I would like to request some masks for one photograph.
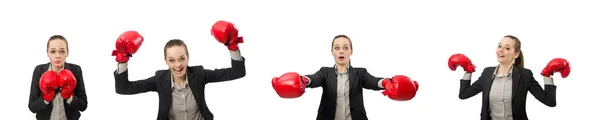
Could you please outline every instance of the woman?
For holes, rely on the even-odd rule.
[[[394,100],[403,101],[412,99],[415,95],[418,88],[417,82],[411,80],[407,77],[402,75],[396,75],[390,79],[388,78],[375,77],[368,73],[365,68],[355,68],[350,65],[350,57],[353,51],[351,39],[345,35],[339,35],[334,37],[331,47],[331,52],[335,62],[335,67],[323,67],[314,74],[310,75],[301,76],[297,73],[293,72],[287,73],[279,77],[273,78],[272,83],[275,90],[280,97],[285,98],[293,98],[300,97],[304,92],[305,87],[313,88],[320,87],[324,88],[317,116],[317,120],[367,120],[363,99],[363,88],[374,90],[381,90],[385,89],[384,94]]]
[[[47,55],[50,61],[49,63],[39,65],[34,69],[28,106],[31,112],[36,113],[36,118],[39,120],[78,120],[81,116],[80,111],[86,110],[87,106],[87,97],[84,84],[81,67],[78,65],[65,62],[69,54],[68,42],[62,35],[55,35],[50,37],[47,43]]]
[[[206,69],[202,66],[188,66],[189,56],[186,43],[178,39],[174,39],[167,42],[164,48],[164,59],[169,68],[168,70],[158,70],[155,75],[144,80],[129,81],[128,76],[127,64],[128,58],[125,60],[119,57],[128,57],[128,55],[117,55],[118,67],[114,74],[115,78],[116,92],[123,95],[129,95],[147,92],[151,91],[158,92],[159,96],[159,110],[157,118],[159,120],[214,120],[213,115],[207,106],[205,99],[205,84],[213,82],[219,82],[232,80],[241,78],[245,76],[245,60],[241,55],[238,47],[228,47],[231,55],[232,61],[231,60],[232,68],[210,70]],[[119,41],[124,40],[120,43],[134,43],[142,38],[138,33],[129,31],[120,37]],[[123,51],[122,54],[133,54],[142,43],[138,43],[136,49],[129,51],[133,53],[127,53],[127,50],[116,50],[117,51]],[[237,43],[230,43],[229,45],[237,45]],[[123,48],[126,49],[132,48]]]
[[[459,97],[461,99],[466,99],[476,95],[483,91],[483,100],[481,112],[481,120],[527,120],[528,118],[525,110],[527,93],[528,91],[538,100],[547,106],[556,107],[556,86],[554,85],[552,76],[554,72],[561,72],[563,78],[567,77],[570,70],[570,66],[566,60],[560,58],[554,59],[547,65],[541,73],[544,78],[545,88],[544,90],[534,78],[534,74],[529,69],[524,68],[523,53],[521,50],[521,42],[516,36],[506,35],[500,42],[496,50],[498,65],[494,67],[488,67],[484,69],[480,77],[471,85],[471,79],[472,73],[475,72],[475,65],[472,64],[470,59],[464,55],[460,54],[455,54],[450,57],[449,62],[449,66],[451,70],[456,70],[456,66],[461,66],[466,72],[463,78],[461,79]]]

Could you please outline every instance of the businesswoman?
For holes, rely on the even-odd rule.
[[[214,118],[206,103],[204,90],[206,83],[228,81],[244,77],[246,73],[244,59],[241,55],[238,47],[230,47],[233,45],[237,46],[238,42],[232,40],[227,44],[231,55],[231,68],[218,69],[212,70],[206,69],[202,66],[188,66],[188,62],[190,58],[188,53],[187,46],[183,41],[176,39],[171,40],[167,42],[164,48],[164,55],[165,63],[169,66],[169,70],[158,70],[153,76],[143,80],[129,81],[128,77],[127,62],[129,56],[126,54],[133,54],[139,47],[144,38],[136,32],[130,31],[123,34],[118,41],[124,41],[116,43],[121,43],[125,46],[128,44],[134,46],[134,48],[125,48],[121,51],[118,47],[116,53],[118,64],[118,69],[114,72],[116,92],[123,95],[129,95],[147,92],[151,91],[158,92],[159,96],[159,110],[157,118],[159,120],[213,120]],[[224,35],[228,35],[226,34],[215,35],[215,36]]]
[[[317,117],[317,120],[368,120],[363,101],[363,88],[373,90],[386,90],[382,93],[393,100],[404,101],[412,99],[415,95],[418,88],[418,83],[403,75],[397,75],[391,78],[374,77],[364,68],[355,68],[350,65],[350,59],[353,50],[351,41],[349,37],[345,35],[339,35],[334,37],[331,46],[331,53],[335,61],[335,67],[323,67],[314,74],[302,76],[294,72],[288,72],[279,77],[272,78],[272,83],[275,90],[278,95],[283,98],[296,98],[301,96],[304,92],[305,87],[313,88],[322,87],[323,91]]]
[[[460,83],[459,99],[466,99],[483,92],[483,99],[481,111],[481,120],[527,120],[526,103],[527,92],[529,92],[538,100],[544,104],[551,107],[556,106],[556,87],[551,76],[556,72],[560,72],[563,78],[567,77],[570,71],[569,63],[565,59],[557,58],[550,61],[540,74],[544,77],[544,88],[534,79],[534,75],[531,70],[524,68],[524,58],[520,40],[516,37],[511,35],[506,35],[500,42],[496,50],[496,56],[499,63],[496,67],[488,67],[484,69],[480,77],[471,85],[471,76],[476,67],[471,62],[469,58],[462,54],[455,54],[450,57],[448,63],[451,70],[455,70],[460,65],[466,72]]]
[[[87,106],[87,97],[84,84],[81,67],[78,65],[70,63],[66,63],[66,59],[69,54],[69,49],[67,39],[60,35],[54,35],[49,38],[47,42],[47,55],[50,61],[49,63],[41,64],[34,69],[30,92],[29,103],[28,105],[31,112],[35,113],[38,120],[78,120],[81,116],[80,111],[86,110]]]

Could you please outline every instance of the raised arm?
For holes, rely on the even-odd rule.
[[[118,66],[119,68],[114,72],[115,82],[116,93],[124,95],[129,95],[147,92],[152,91],[156,91],[157,89],[157,83],[159,79],[160,75],[160,71],[156,72],[155,76],[142,80],[133,81],[133,82],[129,81],[128,76],[127,63],[119,63]]]
[[[480,79],[476,80],[472,85],[471,83],[471,79],[472,73],[465,73],[463,77],[460,81],[460,88],[459,95],[459,99],[466,99],[474,96],[482,92],[483,76],[484,76],[482,72],[482,75],[478,78]],[[485,73],[485,70],[484,71]]]
[[[241,56],[241,52],[238,50],[234,50],[236,51],[230,51],[231,61],[231,68],[225,68],[221,69],[209,70],[206,69],[202,72],[205,72],[205,79],[207,83],[214,82],[219,82],[233,80],[241,78],[245,76],[246,74],[245,64],[245,60],[246,59]]]
[[[544,77],[545,89],[542,89],[538,82],[536,81],[534,77],[529,78],[531,82],[530,85],[529,90],[532,95],[539,101],[546,105],[551,107],[555,107],[556,105],[556,87],[554,84],[553,79],[552,77],[554,73],[559,72],[561,73],[562,78],[567,78],[570,73],[571,67],[570,69],[570,64],[566,59],[560,58],[554,58],[556,59],[552,59],[542,71],[541,74]],[[532,74],[530,70],[528,74]]]
[[[555,107],[556,105],[556,87],[553,83],[553,78],[551,77],[544,76],[545,86],[545,90],[541,87],[539,83],[536,81],[534,77],[532,77],[528,78],[530,82],[529,85],[529,90],[530,92],[537,100],[550,107]]]
[[[466,99],[476,95],[481,92],[482,92],[482,81],[483,81],[482,77],[484,76],[483,73],[487,73],[486,72],[485,68],[478,80],[476,80],[472,85],[471,83],[471,79],[472,73],[476,71],[475,70],[476,67],[472,62],[467,56],[463,54],[457,53],[458,54],[454,54],[449,58],[448,63],[449,68],[453,71],[455,71],[459,66],[462,67],[465,72],[465,73],[462,80],[461,78],[459,96],[460,99]]]

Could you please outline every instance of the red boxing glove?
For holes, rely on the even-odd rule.
[[[542,71],[541,74],[548,77],[553,75],[556,72],[560,72],[562,78],[566,78],[570,73],[571,67],[570,69],[570,65],[568,61],[562,58],[553,58]]]
[[[127,31],[123,33],[117,38],[116,45],[116,50],[113,50],[112,55],[112,56],[116,56],[116,61],[120,63],[126,63],[132,55],[136,53],[137,51],[141,46],[144,40],[143,36],[142,36],[136,31]]]
[[[272,80],[272,85],[277,94],[282,98],[297,98],[303,95],[303,94],[308,83],[308,78],[300,75],[298,73],[294,72],[289,72],[284,74],[280,77],[274,77]]]
[[[388,96],[390,99],[398,101],[406,101],[410,100],[416,96],[416,93],[419,87],[418,83],[416,81],[412,81],[409,77],[402,75],[397,75],[392,78],[392,80],[386,79],[385,78],[382,84],[386,90],[381,93],[385,96]]]
[[[243,43],[243,37],[238,37],[238,30],[233,23],[227,21],[221,20],[213,24],[211,31],[211,35],[219,42],[224,44],[224,45],[228,47],[228,49],[232,51],[239,50],[238,43]]]
[[[57,77],[57,73],[53,71],[47,71],[42,74],[42,75],[39,82],[39,86],[42,93],[42,95],[41,95],[44,99],[44,100],[48,102],[52,101],[55,96],[55,89],[58,89]]]
[[[471,60],[466,56],[462,54],[458,53],[459,54],[454,54],[449,58],[448,63],[449,68],[453,71],[455,71],[458,66],[461,66],[467,73],[471,73],[475,72],[475,70],[476,66],[472,64]]]
[[[61,93],[60,93],[63,99],[65,99],[65,100],[71,97],[71,96],[75,94],[73,92],[76,87],[77,83],[76,79],[74,75],[71,71],[67,69],[62,69],[58,74],[58,83],[61,88]]]

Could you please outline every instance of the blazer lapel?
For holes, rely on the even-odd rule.
[[[196,74],[192,74],[196,72],[192,71],[188,66],[187,70],[188,70],[187,74],[189,86],[192,91],[192,93],[193,93],[197,92],[199,88],[198,89],[199,81],[197,79]]]
[[[486,92],[488,92],[489,95],[489,92],[491,89],[492,84],[495,78],[494,73],[494,71],[489,71],[491,72],[485,73],[482,75],[486,77],[481,77],[485,79],[484,82],[484,88]],[[494,67],[495,70],[498,67]]]
[[[65,62],[63,66],[63,69],[66,69],[71,70],[70,66],[66,63],[68,62]],[[73,72],[73,71],[72,70],[72,72]]]
[[[350,85],[349,90],[351,90],[356,82],[356,77],[354,76],[357,76],[357,72],[355,70],[354,71],[352,66],[351,66],[349,66],[349,68],[347,72],[349,73],[348,75],[349,85],[349,87]]]
[[[518,66],[513,66],[512,75],[512,93],[511,98],[514,102],[515,95],[520,84],[521,73],[520,70],[521,68],[516,67]]]
[[[327,78],[326,80],[328,84],[326,85],[329,85],[330,91],[329,89],[330,94],[333,94],[330,96],[335,96],[335,94],[337,90],[337,76],[335,68],[330,68],[329,70],[328,68],[327,74]]]
[[[172,75],[170,70],[168,70],[164,73],[166,74],[163,74],[161,78],[163,78],[158,81],[159,83],[162,82],[164,83],[162,83],[164,87],[163,89],[167,90],[165,92],[165,93],[168,92],[169,100],[169,104],[171,99],[170,100],[172,93],[171,95],[172,91]]]

